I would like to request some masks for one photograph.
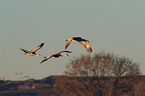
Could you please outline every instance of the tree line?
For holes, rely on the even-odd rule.
[[[133,61],[126,57],[120,57],[117,55],[112,54],[114,53],[98,52],[100,53],[96,53],[93,55],[81,55],[81,56],[77,58],[71,59],[69,63],[67,64],[66,69],[64,73],[64,77],[56,81],[57,85],[56,91],[58,96],[125,96],[124,93],[127,96],[145,96],[144,90],[145,92],[145,86],[144,82],[140,80],[139,75],[141,75],[139,63]]]

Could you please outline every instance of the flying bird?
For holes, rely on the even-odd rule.
[[[44,43],[41,43],[38,47],[30,51],[24,49],[20,49],[24,52],[26,53],[23,55],[27,55],[26,54],[30,56],[42,56],[40,54],[36,54],[36,51],[43,47]]]
[[[65,48],[66,50],[69,45],[70,45],[71,41],[76,42],[78,42],[82,44],[83,46],[84,44],[84,46],[87,50],[87,52],[91,53],[92,51],[92,49],[89,43],[89,41],[80,37],[74,37],[70,38],[66,40],[67,42],[65,46]]]
[[[46,61],[51,58],[57,58],[61,56],[70,56],[67,54],[60,54],[64,52],[69,53],[73,53],[70,51],[61,51],[56,53],[55,53],[46,57],[44,57],[44,58],[41,62],[40,64],[44,62],[45,61]]]

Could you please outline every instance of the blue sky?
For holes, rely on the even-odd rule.
[[[60,75],[64,73],[65,67],[69,60],[80,56],[80,54],[88,54],[83,46],[77,43],[73,43],[67,48],[73,52],[69,57],[65,57],[57,59],[51,59],[40,66],[40,63],[44,56],[47,56],[56,52],[63,50],[65,45],[65,40],[73,36],[80,36],[89,40],[95,54],[102,51],[113,53],[120,56],[125,56],[131,59],[135,62],[139,62],[141,66],[141,70],[144,75],[145,73],[145,50],[144,52],[145,46],[145,0],[1,0],[0,3],[0,40],[1,47],[0,48],[1,52],[0,57],[1,58],[0,63],[1,64],[0,71],[0,77],[6,77],[6,79],[16,80],[26,75],[36,79],[40,79],[50,75]],[[32,57],[23,55],[23,53],[20,48],[31,50],[43,42],[45,43],[44,47],[36,53],[43,55],[40,57]],[[19,72],[23,72],[23,76],[18,76],[14,74]]]

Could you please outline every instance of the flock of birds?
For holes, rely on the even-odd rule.
[[[74,37],[70,38],[66,40],[67,42],[65,46],[65,48],[66,50],[69,45],[70,45],[71,41],[76,42],[78,42],[82,44],[83,46],[84,44],[84,46],[87,50],[88,53],[91,53],[92,51],[92,49],[89,43],[89,41],[80,37]],[[65,52],[66,53],[73,53],[70,51],[61,51],[56,53],[55,53],[46,57],[44,57],[44,58],[40,63],[40,64],[46,61],[51,58],[57,58],[61,56],[70,56],[67,54],[60,54]],[[24,55],[35,56],[42,56],[40,54],[36,54],[36,51],[43,47],[44,43],[41,43],[38,47],[30,51],[23,49],[21,49],[24,53],[25,51]]]

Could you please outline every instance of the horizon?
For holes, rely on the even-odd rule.
[[[23,79],[19,79],[15,80],[17,79],[13,80],[8,80],[0,79],[0,80],[9,81],[15,81],[13,82],[18,81],[25,81],[33,79],[34,80],[42,80],[46,78],[53,77],[65,77],[63,76],[70,77],[74,77],[76,76],[72,76],[60,75],[51,75],[41,78],[37,79],[39,78],[31,78]],[[143,74],[139,75],[137,76],[140,76],[145,77],[145,75],[141,75]],[[106,77],[114,77],[112,76],[103,76]],[[93,76],[88,76],[91,77],[95,77]],[[82,76],[78,76],[76,77],[80,77]],[[122,76],[125,77],[127,76]]]

